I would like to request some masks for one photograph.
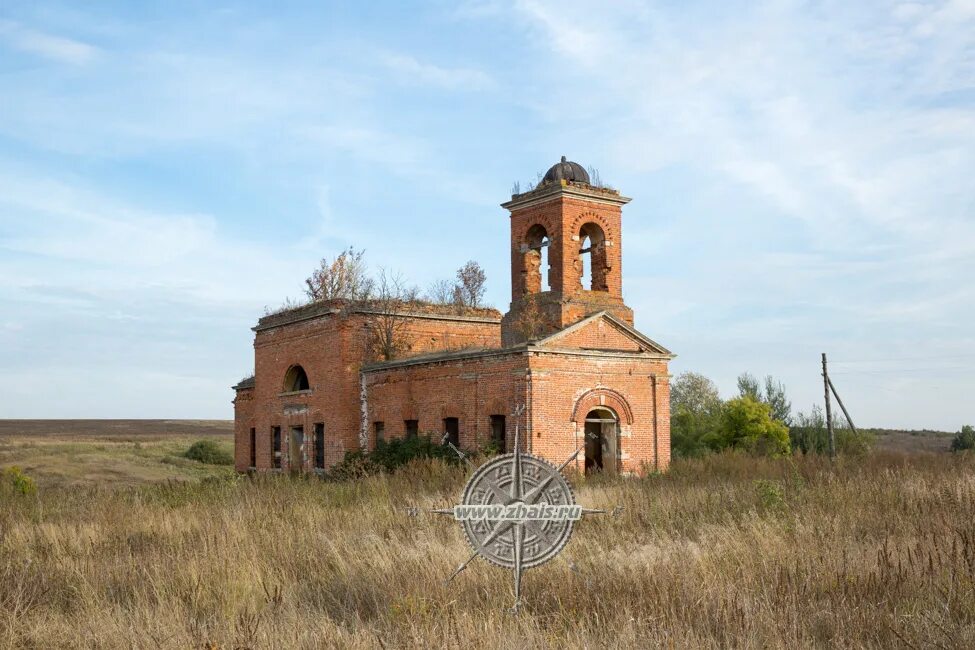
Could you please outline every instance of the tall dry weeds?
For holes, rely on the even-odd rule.
[[[841,459],[834,467],[819,457],[769,460],[725,455],[677,463],[669,474],[638,479],[576,482],[578,501],[590,507],[623,507],[620,517],[587,517],[560,558],[526,574],[524,611],[516,617],[504,611],[512,599],[509,575],[477,561],[449,586],[443,581],[469,551],[456,523],[436,515],[407,516],[408,506],[442,507],[455,501],[465,478],[465,471],[432,463],[414,464],[396,475],[343,484],[280,477],[152,486],[126,490],[42,490],[36,497],[4,495],[0,508],[0,648],[137,648],[406,647],[547,648],[578,647],[975,647],[975,461],[972,456],[873,455],[860,460]]]

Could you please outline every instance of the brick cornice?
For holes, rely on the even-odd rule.
[[[543,186],[532,191],[512,196],[511,200],[501,204],[501,207],[512,211],[548,202],[561,197],[581,199],[587,201],[610,205],[621,206],[631,201],[629,197],[622,196],[618,191],[564,182],[560,183],[554,183]]]
[[[532,345],[527,346],[528,351],[532,353],[595,358],[620,358],[634,360],[654,360],[669,361],[677,355],[670,354],[662,354],[650,352],[637,352],[572,348],[543,347]]]
[[[526,345],[509,347],[474,350],[463,350],[451,351],[429,355],[424,355],[389,361],[376,362],[364,365],[359,369],[362,374],[419,365],[429,365],[493,357],[521,354],[526,353]]]

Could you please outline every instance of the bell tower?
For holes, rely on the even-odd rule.
[[[537,187],[527,192],[514,195],[502,207],[510,211],[511,235],[511,275],[512,296],[510,308],[502,321],[503,345],[511,345],[545,336],[573,324],[592,313],[605,310],[629,324],[633,323],[633,311],[624,304],[622,294],[621,243],[621,207],[630,201],[616,190],[594,186],[586,169],[564,157],[551,167]]]

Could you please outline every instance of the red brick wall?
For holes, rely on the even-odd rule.
[[[249,457],[249,428],[257,429],[257,468],[266,469],[272,466],[272,426],[280,426],[282,430],[282,469],[288,469],[290,429],[297,426],[303,427],[306,444],[305,467],[310,470],[314,461],[312,442],[315,422],[325,424],[326,467],[342,459],[346,451],[357,449],[362,421],[359,367],[373,358],[372,340],[367,325],[370,315],[353,313],[332,315],[261,330],[255,336],[255,385],[251,401],[240,400],[235,414],[236,464],[238,470],[246,469]],[[412,320],[400,334],[411,343],[410,354],[461,347],[496,347],[500,345],[500,328],[496,322],[466,321],[426,318]],[[296,364],[301,365],[309,378],[310,390],[299,393],[283,393],[285,376],[289,368]]]
[[[620,436],[621,468],[623,472],[639,472],[646,468],[650,470],[666,470],[670,459],[669,393],[667,361],[595,355],[582,357],[558,353],[536,352],[530,356],[531,379],[531,451],[558,463],[570,456],[583,441],[584,419],[591,408],[602,405],[614,411],[620,421]],[[581,454],[576,467],[581,471],[585,467]],[[654,400],[654,381],[657,385]]]
[[[515,427],[510,415],[517,405],[526,404],[525,449],[558,464],[567,459],[583,440],[584,419],[591,408],[601,405],[612,409],[620,419],[621,470],[629,473],[667,469],[670,460],[669,391],[667,361],[600,354],[586,355],[522,350],[498,357],[476,358],[369,371],[365,372],[370,422],[384,421],[386,439],[403,436],[405,419],[419,419],[421,432],[443,433],[443,417],[459,417],[461,447],[474,448],[490,439],[490,414],[507,414],[507,437],[510,445]],[[577,469],[584,469],[584,458],[580,456]]]
[[[585,415],[597,404],[612,409],[620,419],[620,469],[625,472],[667,469],[670,460],[669,381],[666,361],[609,353],[562,353],[535,348],[530,352],[521,348],[497,355],[369,370],[363,374],[368,405],[366,427],[369,448],[375,445],[373,422],[382,421],[387,440],[405,435],[405,420],[419,420],[419,432],[442,435],[444,417],[459,418],[461,446],[469,449],[480,446],[490,439],[490,415],[506,415],[509,445],[516,425],[509,414],[521,403],[529,406],[522,425],[527,427],[526,449],[557,463],[563,461],[582,440]],[[290,426],[303,426],[306,440],[305,469],[311,469],[313,423],[325,422],[327,467],[341,459],[345,451],[358,448],[362,424],[360,366],[368,354],[363,316],[305,322],[259,332],[256,341],[256,388],[237,392],[236,467],[244,471],[249,463],[249,427],[257,428],[257,463],[262,470],[271,467],[271,426],[282,426],[282,467],[288,470]],[[557,343],[585,348],[621,347],[607,322],[600,328],[597,323],[567,335]],[[285,373],[293,363],[300,363],[308,374],[311,390],[298,394],[281,394]],[[427,327],[419,323],[410,331],[434,339],[442,324]],[[486,336],[476,327],[471,327],[470,337]],[[452,329],[450,337],[462,337],[462,333]],[[577,467],[585,467],[581,457]]]
[[[383,421],[386,440],[405,436],[405,419],[419,420],[419,432],[442,436],[444,432],[443,419],[456,416],[459,420],[459,439],[462,448],[473,449],[485,444],[491,436],[490,415],[506,415],[507,440],[513,439],[515,423],[510,416],[516,405],[525,403],[526,353],[522,350],[502,355],[476,359],[450,361],[395,368],[374,370],[364,373],[369,406],[370,432],[370,446],[374,445],[373,422]]]
[[[236,470],[245,471],[250,465],[250,429],[253,425],[254,397],[254,392],[252,388],[238,389],[233,401],[235,414],[235,446],[234,453]]]

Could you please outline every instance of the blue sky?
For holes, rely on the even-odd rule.
[[[232,417],[230,386],[252,369],[252,326],[265,309],[301,295],[302,281],[319,260],[351,245],[366,248],[369,263],[401,272],[423,288],[474,257],[488,270],[488,302],[505,311],[509,298],[506,212],[497,205],[563,155],[599,169],[603,179],[634,199],[624,210],[624,294],[641,330],[680,354],[672,370],[706,373],[730,397],[740,371],[781,378],[798,410],[822,401],[819,352],[835,360],[835,382],[859,425],[954,429],[975,420],[975,82],[975,3],[696,3],[582,2],[274,3],[64,3],[0,1],[0,417]]]

